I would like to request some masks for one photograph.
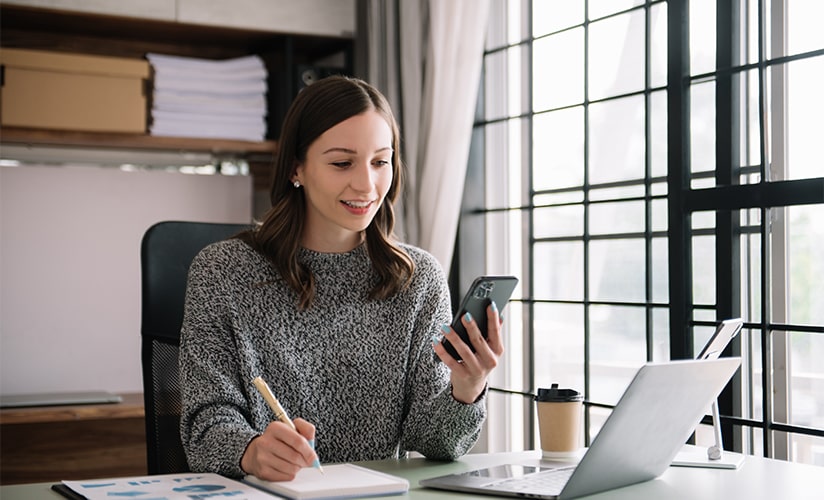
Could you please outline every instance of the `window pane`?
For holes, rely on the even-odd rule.
[[[791,436],[791,460],[794,462],[804,463],[812,465],[824,466],[824,438],[816,436],[793,434]]]
[[[789,249],[787,253],[788,276],[789,322],[793,324],[824,325],[824,204],[787,207]]]
[[[667,132],[667,95],[666,91],[660,91],[652,94],[650,98],[650,143],[651,175],[654,177],[662,177],[667,175],[668,167],[667,163],[668,159]]]
[[[659,87],[667,85],[667,3],[664,2],[654,5],[650,9],[650,21],[651,25],[650,38],[650,83],[652,87]]]
[[[668,281],[668,241],[666,237],[652,238],[652,301],[661,304],[669,304]],[[667,324],[667,340],[669,327]]]
[[[484,133],[485,177],[485,201],[488,207],[502,208],[509,206],[518,206],[522,205],[520,194],[521,167],[523,159],[522,150],[522,140],[525,121],[518,119],[489,124],[483,128]],[[495,168],[501,165],[506,165],[508,169]]]
[[[819,428],[824,427],[824,364],[820,362],[824,357],[824,334],[810,334],[792,331],[789,335],[791,357],[790,406],[791,424]]]
[[[759,106],[760,107],[758,87],[759,83],[758,70],[742,72],[739,83],[741,88],[740,96],[741,100],[740,130],[741,136],[741,161],[743,166],[757,166],[761,163],[760,120]]]
[[[584,389],[584,309],[583,305],[536,303],[534,307],[534,352],[535,382],[537,387],[549,387],[553,383],[557,383],[562,387],[575,389],[583,393]]]
[[[741,339],[742,359],[742,366],[740,370],[742,383],[742,417],[749,418],[763,423],[762,373],[761,354],[761,331],[744,328],[738,335]]]
[[[668,227],[668,204],[667,199],[656,199],[651,201],[651,229],[654,231],[666,231]]]
[[[605,234],[638,233],[645,230],[645,205],[643,201],[631,201],[629,202],[596,203],[590,204],[589,232],[594,235]]]
[[[694,304],[714,305],[716,300],[715,295],[715,236],[697,236],[692,239],[693,281],[693,300]]]
[[[583,107],[575,107],[567,109],[535,115],[533,122],[533,185],[535,190],[540,190],[583,186],[584,146],[584,122]]]
[[[715,213],[707,211],[702,211],[693,213],[692,218],[692,228],[697,229],[714,228],[715,224]]]
[[[690,73],[694,75],[708,73],[715,70],[716,24],[716,0],[690,0],[689,5],[689,31]]]
[[[653,326],[653,346],[652,350],[653,356],[651,361],[655,362],[670,361],[670,339],[669,310],[666,308],[654,308],[652,316]]]
[[[543,238],[573,236],[582,236],[584,228],[584,210],[583,205],[571,205],[567,206],[535,208],[534,212],[533,223],[533,234],[535,238]]]
[[[788,55],[796,54],[824,48],[824,32],[821,28],[821,22],[824,17],[824,4],[819,0],[792,0],[785,3],[787,11],[787,26],[786,31],[788,46]]]
[[[618,240],[595,240],[590,242],[590,262],[589,275],[590,299],[598,301],[643,302],[645,297],[645,279],[646,275],[644,239],[620,239]]]
[[[645,310],[640,307],[632,307],[593,305],[590,310],[591,336],[590,344],[591,362],[590,397],[593,402],[614,405],[618,400],[639,368],[646,360],[645,321]]]
[[[645,0],[589,0],[589,9],[588,11],[590,19],[597,19],[604,16],[632,8],[643,4]]]
[[[590,105],[590,140],[588,144],[590,164],[589,182],[593,184],[632,179],[643,179],[645,170],[644,101],[643,96],[634,96]]]
[[[533,101],[534,111],[539,111],[582,103],[584,94],[584,32],[583,28],[577,28],[551,36],[536,40],[533,45]]]
[[[534,245],[533,276],[533,284],[536,300],[582,300],[584,276],[583,271],[583,242],[539,242]]]
[[[590,190],[589,195],[590,201],[604,201],[619,200],[627,198],[639,198],[645,196],[645,188],[643,184],[639,183],[634,185],[614,187],[609,187],[605,188],[601,187],[596,187]]]
[[[487,120],[491,120],[511,116],[518,116],[527,110],[527,105],[525,97],[521,91],[519,74],[524,66],[523,58],[527,51],[519,45],[487,55],[484,60],[485,67],[484,76],[485,94],[484,116]]]
[[[645,78],[644,64],[646,59],[644,50],[645,32],[645,18],[643,9],[631,13],[608,18],[590,24],[589,35],[589,59],[588,63],[589,77],[589,98],[595,100],[640,90],[644,88]]]
[[[715,171],[715,82],[709,82],[692,86],[690,98],[690,152],[691,172]],[[709,182],[714,186],[714,179],[703,179]],[[697,185],[693,183],[692,187],[697,189]]]
[[[584,19],[584,3],[579,0],[533,0],[533,36],[538,37],[570,27],[583,24]]]
[[[824,135],[824,126],[821,121],[824,116],[824,100],[821,89],[824,84],[824,56],[795,61],[786,65],[788,94],[787,111],[787,128],[786,139],[787,143],[788,179],[824,177],[824,164],[821,159],[821,140]],[[824,33],[819,22],[818,32]],[[824,48],[823,42],[818,48]]]
[[[761,268],[762,264],[761,251],[761,240],[760,233],[755,232],[741,235],[741,265],[742,269],[741,276],[742,318],[747,322],[761,322]]]

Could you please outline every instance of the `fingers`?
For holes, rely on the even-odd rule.
[[[493,300],[487,308],[487,336],[486,343],[494,354],[499,358],[503,353],[503,342],[501,333],[503,324],[502,319],[499,314],[496,303]]]
[[[301,468],[310,466],[317,457],[308,440],[314,440],[315,428],[311,423],[297,418],[294,422],[297,432],[282,422],[271,422],[262,434],[251,441],[241,460],[241,466],[245,472],[252,474],[263,480],[276,481],[289,480],[293,479]]]
[[[497,365],[497,359],[503,354],[502,325],[497,308],[493,301],[486,309],[488,327],[487,338],[484,338],[478,325],[473,317],[468,312],[461,317],[461,321],[467,333],[468,339],[468,345],[451,327],[443,325],[443,338],[449,342],[462,359],[461,363],[455,360],[440,343],[440,338],[433,338],[434,347],[437,355],[451,369],[465,368],[464,369],[489,371]],[[473,354],[472,347],[475,351]]]

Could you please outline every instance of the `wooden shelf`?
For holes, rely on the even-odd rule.
[[[107,477],[138,476],[147,474],[147,467],[143,395],[139,393],[124,394],[122,403],[16,408],[3,408],[0,412],[0,485],[48,481],[57,482],[64,479],[85,479]]]
[[[0,410],[0,425],[64,422],[68,421],[131,418],[144,418],[144,402],[142,393],[122,394],[123,401],[119,403],[72,405],[44,406],[32,407],[6,408]]]
[[[46,146],[118,149],[133,149],[178,152],[206,152],[216,154],[227,154],[247,157],[252,156],[265,159],[273,156],[277,149],[277,141],[253,142],[249,141],[172,137],[159,137],[142,134],[68,131],[9,127],[1,127],[0,132],[0,143],[28,146]]]
[[[344,54],[350,65],[354,43],[353,38],[286,33],[277,33],[258,30],[199,25],[168,21],[66,11],[46,8],[0,4],[0,46],[7,48],[22,48],[142,59],[148,52],[212,59],[222,59],[256,54],[263,60],[268,72],[267,112],[268,140],[259,142],[211,139],[157,137],[141,134],[79,132],[0,127],[0,143],[21,145],[145,150],[223,154],[246,158],[250,161],[269,162],[277,148],[276,140],[285,111],[298,90],[297,68]]]

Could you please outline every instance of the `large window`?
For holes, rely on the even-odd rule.
[[[637,369],[645,362],[694,357],[722,318],[743,317],[746,328],[726,354],[742,356],[742,369],[719,399],[727,449],[824,465],[824,349],[824,164],[820,153],[824,111],[824,31],[820,27],[824,6],[819,0],[708,0],[696,1],[590,0],[494,0],[456,255],[457,285],[464,290],[475,274],[512,273],[522,278],[518,292],[505,311],[507,352],[491,386],[489,451],[536,448],[532,392],[555,382],[585,392],[587,441],[593,438]],[[698,444],[710,444],[706,424],[695,433]]]

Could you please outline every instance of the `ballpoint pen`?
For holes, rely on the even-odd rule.
[[[294,430],[297,431],[296,427],[278,401],[275,397],[267,383],[263,379],[262,377],[258,376],[252,381],[267,403],[274,413],[276,419],[286,424]],[[316,458],[312,465],[322,473],[323,473],[323,469],[318,458]]]

